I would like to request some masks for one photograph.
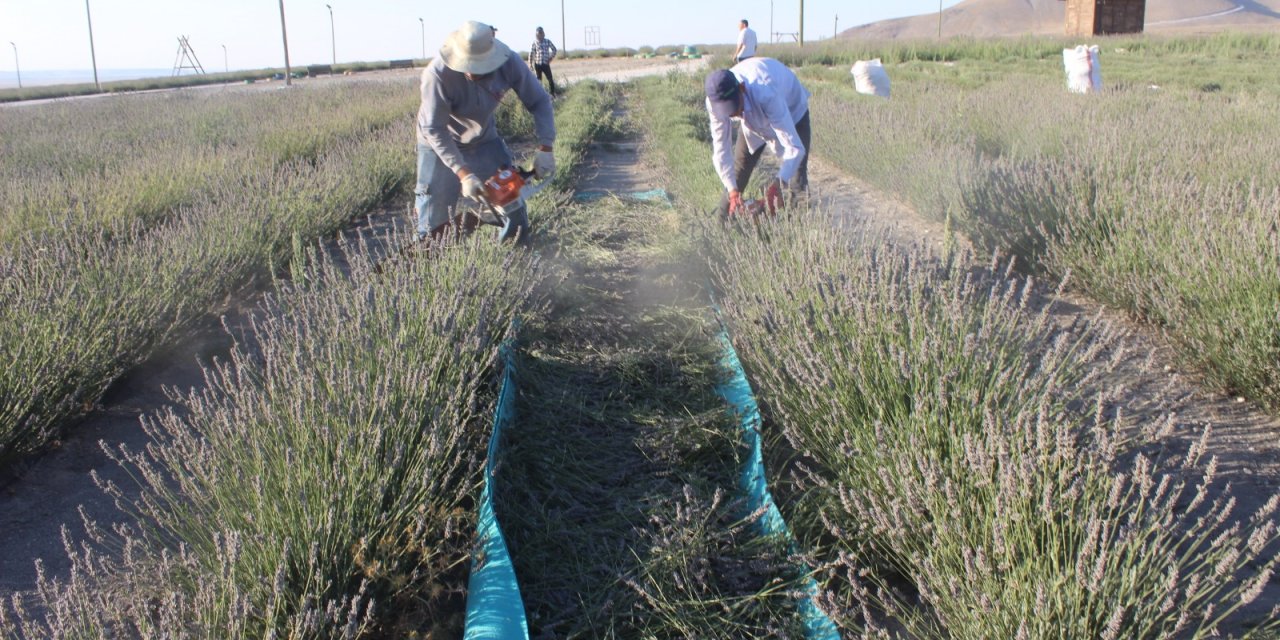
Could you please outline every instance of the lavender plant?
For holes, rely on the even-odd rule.
[[[84,539],[67,531],[64,540],[74,568],[69,576],[42,575],[35,599],[16,598],[0,607],[0,630],[24,638],[109,637],[401,637],[411,634],[456,636],[460,629],[478,476],[491,417],[493,368],[499,342],[508,338],[512,317],[524,307],[540,274],[536,256],[478,239],[375,263],[384,253],[363,240],[331,253],[305,251],[298,232],[275,254],[289,263],[291,279],[282,282],[230,359],[209,365],[206,389],[175,396],[175,406],[145,420],[156,442],[145,451],[113,451],[142,487],[140,496],[115,485],[103,488],[134,516],[130,524],[107,531],[88,521]],[[563,127],[566,165],[571,170],[593,129],[576,120],[601,121],[599,92],[576,88],[565,104],[575,116]],[[334,203],[303,195],[265,223],[306,228]],[[377,138],[351,150],[365,167],[403,166],[400,144]],[[335,198],[371,177],[348,171],[356,159],[343,157],[329,183]],[[228,224],[226,252],[260,252],[262,228],[238,236]],[[403,240],[393,236],[379,241],[394,246]]]
[[[177,92],[5,109],[0,112],[0,143],[6,151],[0,158],[0,242],[7,244],[21,236],[52,231],[90,232],[113,222],[153,224],[175,214],[182,207],[208,200],[219,187],[236,184],[297,160],[314,162],[337,144],[354,141],[403,121],[416,107],[416,95],[405,82],[364,82],[305,88],[289,92],[241,90],[222,92]]]
[[[1238,614],[1266,588],[1274,569],[1276,497],[1255,513],[1239,513],[1229,490],[1216,481],[1216,461],[1204,459],[1205,442],[1161,465],[1133,451],[1123,434],[1136,427],[1111,419],[1103,387],[1117,343],[1106,327],[1089,322],[1065,328],[1054,324],[1035,285],[993,265],[978,270],[963,254],[943,260],[913,249],[892,246],[872,233],[832,233],[830,216],[810,210],[774,225],[702,229],[738,347],[775,428],[774,460],[791,465],[785,515],[806,542],[830,563],[825,605],[847,630],[867,635],[913,637],[1059,637],[1065,628],[1084,637],[1206,637],[1227,631],[1257,633],[1276,619],[1241,620]],[[702,191],[716,189],[691,127],[676,133],[656,127],[650,133],[665,162]],[[676,96],[693,94],[697,87],[645,85],[646,101],[674,122],[697,116],[697,105],[682,105]],[[706,193],[681,193],[702,204]]]
[[[802,484],[817,493],[793,521],[808,522],[813,539],[835,539],[830,553],[852,597],[906,629],[911,637],[1054,637],[1065,625],[1088,637],[1141,638],[1214,635],[1229,616],[1258,596],[1272,574],[1276,498],[1258,513],[1237,513],[1231,496],[1214,485],[1214,464],[1193,451],[1184,460],[1186,471],[1208,462],[1198,483],[1183,480],[1184,468],[1160,469],[1145,457],[1123,456],[1120,425],[1101,419],[1106,402],[1087,393],[1107,367],[1082,368],[1112,346],[1095,326],[1062,331],[1037,303],[1030,283],[1006,280],[1004,274],[933,263],[918,256],[873,250],[862,240],[829,241],[773,229],[766,242],[734,241],[716,263],[750,370],[803,469]],[[886,620],[857,610],[845,622],[887,635]],[[1099,407],[1093,420],[1066,409],[1083,401]],[[771,273],[767,282],[752,276],[748,266]]]
[[[473,519],[470,503],[477,485],[492,396],[490,370],[513,317],[526,301],[537,272],[528,255],[482,242],[437,251],[430,259],[406,260],[375,274],[367,247],[353,246],[342,254],[342,264],[357,265],[350,275],[331,258],[306,269],[271,302],[233,357],[206,369],[207,389],[177,398],[179,405],[145,421],[156,442],[146,451],[115,451],[145,489],[135,500],[115,486],[104,487],[136,515],[132,526],[107,533],[92,529],[84,552],[69,544],[77,565],[69,581],[49,576],[40,588],[44,620],[16,616],[25,637],[135,636],[140,637],[342,637],[457,628]],[[101,556],[86,550],[115,544],[121,554]]]
[[[9,302],[0,312],[0,350],[13,365],[0,376],[0,460],[9,463],[42,447],[72,418],[88,409],[115,378],[146,357],[167,338],[221,303],[227,293],[270,265],[287,259],[296,238],[313,238],[336,229],[354,215],[372,207],[408,181],[410,164],[402,151],[407,125],[379,131],[367,139],[342,143],[317,162],[295,161],[232,184],[219,185],[201,204],[181,209],[174,218],[151,228],[138,222],[114,225],[19,240],[0,259],[0,286]]]
[[[1134,86],[1082,101],[1063,94],[1060,78],[1048,79],[1042,71],[1009,79],[982,80],[972,87],[930,77],[904,83],[892,101],[859,101],[850,88],[818,82],[812,106],[815,129],[825,142],[818,150],[843,168],[908,199],[925,215],[948,220],[986,250],[1014,253],[1030,266],[1071,280],[1094,298],[1120,306],[1165,331],[1185,362],[1202,372],[1211,385],[1276,407],[1280,367],[1280,241],[1274,221],[1280,216],[1280,185],[1270,168],[1278,137],[1265,135],[1278,119],[1274,100],[1244,90],[1227,95]]]

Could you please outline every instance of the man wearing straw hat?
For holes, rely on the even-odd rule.
[[[538,179],[548,179],[556,172],[552,149],[556,136],[551,98],[521,58],[495,37],[496,28],[471,20],[449,35],[436,58],[421,73],[421,102],[417,125],[418,173],[415,195],[418,238],[441,239],[454,216],[460,195],[479,200],[484,197],[484,181],[500,169],[513,163],[511,152],[496,129],[495,112],[507,90],[513,90],[533,118],[538,147],[533,167]],[[507,214],[507,222],[500,232],[500,239],[516,237],[527,239],[529,224],[526,207]]]

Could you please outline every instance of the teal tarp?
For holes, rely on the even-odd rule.
[[[794,540],[768,488],[763,461],[761,437],[761,416],[749,383],[727,331],[723,329],[720,335],[722,346],[721,366],[730,377],[717,388],[718,393],[729,403],[739,418],[742,434],[750,452],[739,479],[740,488],[746,495],[748,512],[764,512],[758,523],[763,534],[780,536],[793,545]],[[799,606],[808,640],[839,640],[840,636],[836,625],[814,602],[820,588],[812,577],[805,579],[804,585],[807,596],[801,599]]]
[[[508,342],[503,348],[504,371],[491,438],[489,442],[480,507],[476,547],[473,553],[468,592],[464,640],[527,640],[529,636],[524,606],[510,555],[493,506],[494,469],[497,463],[503,432],[513,424],[515,412],[515,370],[512,344]]]

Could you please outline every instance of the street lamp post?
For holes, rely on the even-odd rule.
[[[331,44],[333,64],[336,67],[336,33],[334,27],[334,22],[333,11],[331,5],[327,4],[325,6],[329,11],[331,26]]]
[[[225,44],[220,45],[224,51],[224,72],[229,74],[229,68],[227,52],[227,48]]]
[[[22,83],[20,71],[20,67],[17,48],[15,43],[11,41],[11,46],[13,47],[15,60],[15,68],[17,75],[18,88],[21,89],[22,87]]]
[[[291,80],[292,74],[291,70],[287,40],[287,34],[284,5],[283,0],[279,0],[280,13],[281,17],[282,37],[284,49],[285,65],[286,69],[285,78],[286,86],[291,86]]]
[[[91,52],[91,56],[93,67],[95,85],[98,91],[101,92],[101,85],[99,80],[96,62],[96,53],[94,45],[91,15],[90,11],[89,0],[85,0],[86,8],[86,15],[88,23]]]
[[[419,18],[421,28],[422,50],[422,59],[426,60],[425,45],[425,23],[422,17]]]

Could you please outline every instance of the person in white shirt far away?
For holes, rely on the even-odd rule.
[[[733,58],[736,63],[756,55],[757,43],[757,37],[755,31],[749,28],[749,24],[747,19],[741,19],[739,26],[739,31],[737,45]]]

